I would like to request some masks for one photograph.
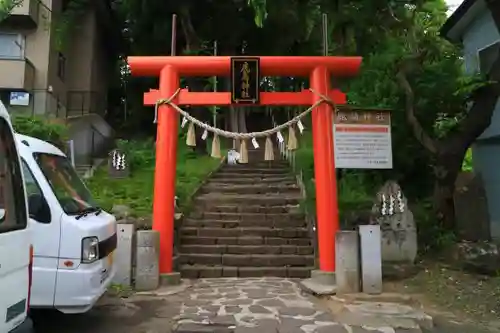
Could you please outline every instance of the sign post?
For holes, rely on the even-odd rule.
[[[333,127],[334,132],[335,164],[335,168],[350,169],[392,169],[393,165],[391,135],[391,121],[390,112],[386,110],[361,110],[341,110],[336,112]]]

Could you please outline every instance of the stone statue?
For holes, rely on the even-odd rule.
[[[404,195],[399,185],[394,181],[387,181],[380,189],[377,193],[375,202],[372,208],[372,217],[370,223],[380,225],[382,237],[381,243],[382,249],[382,262],[414,263],[418,251],[416,225],[412,213],[409,209],[407,199]]]

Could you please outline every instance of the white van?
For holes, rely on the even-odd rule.
[[[33,281],[30,307],[35,308],[54,308],[64,313],[82,313],[88,311],[104,293],[110,284],[115,272],[113,257],[117,244],[116,221],[114,216],[107,213],[97,206],[87,188],[77,174],[72,164],[62,151],[49,143],[32,137],[16,134],[16,139],[20,154],[26,189],[29,214],[30,227],[33,233],[34,260],[33,265]]]
[[[28,218],[25,194],[19,156],[9,116],[3,104],[0,101],[0,332],[14,332],[18,333],[31,331],[31,323],[27,316],[30,298],[32,252],[31,241],[31,233],[28,227]]]

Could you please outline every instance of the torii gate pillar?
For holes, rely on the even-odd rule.
[[[312,111],[312,123],[316,190],[317,228],[320,271],[335,272],[335,236],[339,226],[339,220],[333,146],[333,110],[328,104],[322,103]],[[321,99],[321,95],[327,96],[337,104],[344,104],[346,100],[345,95],[337,90],[330,90],[330,76],[347,77],[356,75],[359,70],[362,57],[259,57],[261,75],[266,76],[310,76],[310,87],[315,91],[289,92],[260,92],[260,105],[300,105],[309,106]],[[156,159],[153,212],[153,229],[160,232],[160,274],[172,273],[174,219],[174,209],[177,143],[179,122],[178,113],[171,106],[164,104],[159,107],[156,149]],[[181,76],[211,76],[216,75],[225,76],[230,74],[231,57],[222,56],[187,56],[161,57],[129,57],[128,62],[132,74],[144,76],[160,76],[160,89],[145,94],[145,105],[154,105],[160,99],[169,99],[177,92]],[[183,88],[172,102],[177,105],[231,105],[231,92],[191,92]]]

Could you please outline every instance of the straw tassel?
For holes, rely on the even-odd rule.
[[[292,127],[294,126],[289,126],[288,131],[288,140],[287,149],[291,151],[293,151],[297,149],[297,140],[294,128]]]
[[[248,162],[248,156],[247,141],[243,139],[240,143],[240,149],[239,153],[240,155],[239,162],[241,164],[247,164]]]
[[[187,146],[194,147],[196,146],[196,137],[194,125],[193,123],[190,123],[188,129],[187,133],[186,142]]]
[[[272,141],[269,135],[266,137],[265,146],[265,161],[273,161],[274,159],[274,149]]]
[[[216,134],[214,134],[214,137],[212,143],[211,157],[216,158],[221,158],[220,141],[219,136]]]

